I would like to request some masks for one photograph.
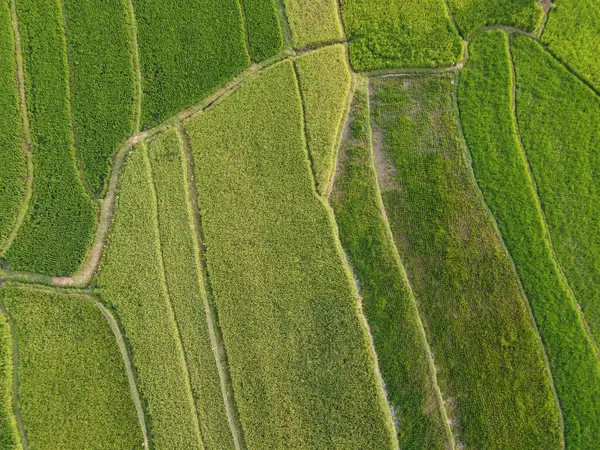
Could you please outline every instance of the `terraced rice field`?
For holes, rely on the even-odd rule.
[[[600,184],[600,104],[597,54],[600,14],[594,1],[480,0],[59,0],[4,0],[0,10],[0,450],[60,449],[309,449],[444,450],[451,449],[596,450],[600,441]]]

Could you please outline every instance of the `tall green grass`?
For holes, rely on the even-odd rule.
[[[19,399],[20,410],[27,433],[29,448],[116,449],[140,449],[143,440],[138,419],[131,396],[122,357],[111,329],[97,307],[89,301],[81,298],[43,292],[15,285],[0,288],[0,299],[14,323],[18,349]]]
[[[21,33],[27,92],[28,111],[32,136],[32,146],[34,171],[33,194],[27,215],[16,239],[5,255],[11,269],[30,271],[53,275],[67,275],[76,271],[82,263],[91,240],[96,218],[96,211],[81,182],[76,167],[69,101],[69,79],[62,11],[59,1],[16,0]]]
[[[283,38],[277,10],[274,0],[241,0],[244,13],[245,22],[249,45],[249,49],[252,61],[257,62],[263,61],[278,54],[283,48]]]
[[[8,450],[21,448],[21,442],[17,427],[13,409],[13,341],[10,328],[7,317],[0,312],[0,448]]]
[[[157,198],[159,230],[166,281],[179,329],[190,375],[191,387],[199,417],[202,439],[206,448],[222,449],[235,448],[223,400],[218,371],[212,349],[203,297],[207,293],[201,277],[191,212],[187,206],[188,196],[187,181],[184,177],[184,168],[186,162],[182,154],[182,144],[175,130],[171,129],[156,138],[149,146],[149,154]]]
[[[143,84],[142,127],[148,129],[189,106],[197,103],[240,73],[250,63],[246,47],[242,15],[238,0],[181,0],[174,2],[166,2],[162,0],[133,0],[137,21],[140,58]]]
[[[600,305],[597,284],[600,280],[600,226],[600,142],[600,98],[583,83],[570,73],[535,41],[524,37],[515,37],[512,42],[513,54],[517,77],[517,117],[525,152],[528,158],[534,176],[556,253],[571,287],[582,308],[596,342],[600,342]]]
[[[301,104],[292,62],[285,61],[270,68],[246,83],[223,102],[186,125],[194,153],[195,173],[206,243],[208,271],[228,358],[236,401],[248,448],[366,448],[391,449],[397,446],[393,425],[375,370],[376,361],[359,308],[357,294],[337,240],[331,212],[315,192],[303,133]]]
[[[507,36],[501,30],[476,35],[470,45],[470,58],[461,78],[459,94],[459,105],[466,137],[473,159],[473,166],[478,183],[495,217],[515,264],[533,311],[548,357],[563,415],[567,448],[592,449],[600,442],[600,362],[579,314],[576,301],[562,276],[553,251],[540,206],[517,135],[512,108],[514,80],[512,74]]]
[[[82,169],[82,176],[89,193],[95,198],[101,195],[106,184],[112,156],[118,148],[134,131],[135,97],[135,75],[129,37],[126,1],[120,0],[105,0],[99,4],[97,0],[64,0],[69,62],[72,84],[72,94],[73,117],[78,161]]]
[[[287,17],[292,35],[294,47],[298,49],[317,46],[328,43],[339,42],[343,39],[343,32],[339,17],[337,0],[283,0]]]
[[[600,92],[600,62],[598,58],[598,50],[600,46],[600,35],[598,31],[600,20],[600,3],[593,0],[555,0],[545,28],[541,38],[543,42],[553,54],[557,56],[573,70],[595,87],[596,92]]]
[[[381,78],[373,81],[373,115],[384,151],[397,170],[396,185],[390,185],[382,193],[385,206],[395,240],[419,306],[435,359],[438,381],[448,407],[457,439],[465,448],[558,449],[563,445],[560,417],[540,343],[511,263],[484,205],[467,165],[465,147],[461,139],[454,100],[455,74],[446,74],[438,76]]]
[[[171,308],[164,280],[156,213],[156,200],[152,183],[151,169],[144,145],[140,145],[129,155],[123,170],[108,243],[103,254],[99,272],[94,282],[104,301],[119,319],[132,351],[134,364],[137,370],[138,387],[147,413],[151,445],[158,449],[184,448],[194,449],[203,448],[197,423],[194,402],[187,380],[186,366],[175,320]]]
[[[369,323],[389,401],[398,423],[397,428],[400,449],[446,449],[452,447],[452,436],[449,435],[441,409],[441,399],[436,392],[435,375],[423,329],[419,319],[415,301],[382,212],[382,204],[372,157],[367,85],[362,85],[356,90],[349,120],[349,133],[340,151],[339,171],[333,191],[331,201],[340,231],[341,242],[348,255],[355,275],[359,281],[364,310]]]
[[[11,22],[11,14],[8,2],[3,2],[0,6],[0,86],[3,86],[0,90],[0,159],[1,163],[0,186],[0,253],[14,224],[25,195],[25,180],[27,169],[24,148],[24,140],[19,105],[19,93],[17,83],[14,40]]]
[[[459,61],[464,53],[460,37],[451,20],[444,0],[340,0],[344,26],[349,42],[350,60],[355,71],[368,71],[378,69],[416,67],[430,67],[449,66]]]
[[[450,9],[456,24],[462,35],[468,37],[482,27],[492,25],[504,25],[511,26],[528,31],[533,31],[539,27],[544,17],[544,13],[538,0],[494,0],[490,1],[480,0],[449,0]]]
[[[336,154],[340,139],[351,86],[351,77],[346,58],[345,46],[339,44],[302,55],[295,61],[304,108],[304,118],[306,126],[307,143],[317,190],[322,195],[327,195],[330,190]]]

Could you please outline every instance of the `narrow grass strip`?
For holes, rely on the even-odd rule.
[[[68,66],[65,51],[65,40],[60,2],[43,2],[32,0],[16,0],[22,40],[28,107],[32,138],[31,146],[35,176],[33,182],[33,194],[27,215],[12,246],[6,252],[6,259],[11,269],[54,275],[65,275],[73,273],[81,266],[91,240],[96,218],[95,208],[86,193],[77,173],[70,120]]]
[[[128,34],[127,4],[122,0],[107,0],[102,2],[101,7],[96,0],[63,0],[67,35],[67,41],[71,79],[71,89],[72,109],[78,162],[82,169],[84,182],[91,196],[100,197],[105,189],[112,157],[124,141],[134,132],[135,96],[135,75]]]
[[[558,449],[563,447],[561,422],[542,348],[516,274],[478,191],[465,159],[466,149],[461,138],[454,100],[456,79],[454,73],[435,76],[381,78],[374,80],[372,97],[373,115],[384,151],[396,169],[395,184],[388,185],[382,195],[395,240],[418,303],[437,366],[437,378],[452,418],[457,444],[467,448]]]
[[[383,378],[385,382],[389,402],[395,417],[400,449],[448,449],[454,446],[435,376],[434,366],[414,298],[396,249],[385,217],[372,156],[367,84],[363,82],[356,90],[349,120],[347,136],[340,151],[336,182],[333,190],[331,202],[340,231],[341,242],[348,255],[355,275],[359,283],[364,309],[374,341]]]
[[[2,166],[0,180],[0,252],[2,251],[16,222],[26,194],[26,186],[27,166],[25,140],[20,114],[19,99],[19,90],[17,73],[15,37],[13,33],[11,11],[8,2],[3,2],[0,6],[0,84],[1,88],[0,93],[0,159]]]
[[[238,0],[182,0],[166,3],[162,0],[132,0],[136,15],[141,69],[143,77],[143,95],[142,128],[146,129],[156,125],[178,112],[200,101],[238,75],[250,63],[246,47],[242,14]]]
[[[191,386],[200,423],[202,437],[205,447],[225,450],[235,448],[223,399],[216,362],[212,350],[203,298],[206,291],[199,274],[192,219],[188,213],[186,187],[187,180],[183,178],[184,160],[181,140],[176,131],[171,128],[155,138],[149,145],[149,155],[153,171],[153,177],[157,196],[158,220],[166,280],[174,311],[178,323],[191,381]]]
[[[11,330],[7,315],[6,317],[0,305],[0,449],[17,449],[22,448],[22,446],[13,409],[13,342]]]
[[[393,68],[426,68],[450,66],[455,64],[463,57],[463,46],[459,35],[451,20],[446,4],[444,0],[340,0],[343,21],[349,44],[350,60],[354,70],[361,72]]]
[[[28,441],[31,448],[96,448],[100,449],[137,448],[143,442],[135,409],[131,399],[122,359],[110,328],[98,309],[90,302],[82,298],[47,293],[15,285],[5,285],[0,290],[0,300],[9,314],[16,329],[15,334],[19,351],[19,383],[20,409],[27,432]]]
[[[141,143],[129,155],[124,166],[119,187],[112,224],[98,274],[93,283],[100,293],[103,300],[120,322],[131,349],[138,377],[138,387],[148,414],[150,445],[156,448],[202,448],[192,395],[186,382],[186,367],[176,326],[164,288],[158,231],[156,227],[156,201],[153,190],[149,162],[145,154],[145,146]]]
[[[195,174],[205,236],[207,264],[212,290],[227,351],[236,400],[248,448],[396,448],[397,444],[391,416],[376,374],[376,361],[361,313],[355,288],[336,237],[332,214],[315,192],[303,136],[302,110],[292,62],[286,61],[272,67],[246,83],[220,104],[185,125],[194,154]]]
[[[295,49],[301,49],[331,43],[343,41],[343,31],[338,12],[338,7],[337,0],[283,0],[286,14],[292,34]]]
[[[282,30],[279,21],[278,13],[274,0],[241,0],[245,20],[246,30],[250,47],[250,54],[253,62],[261,62],[278,54],[283,48],[283,43]]]
[[[476,34],[470,46],[470,59],[461,77],[459,95],[459,105],[466,138],[471,151],[474,171],[479,185],[497,221],[505,242],[512,256],[534,314],[549,360],[564,419],[566,448],[593,449],[600,440],[600,361],[580,315],[576,300],[561,272],[553,251],[541,208],[517,134],[515,118],[512,110],[514,81],[511,67],[507,36],[501,30]]]
[[[346,57],[346,50],[343,45],[339,44],[304,54],[298,58],[295,62],[304,108],[304,114],[308,147],[317,190],[321,196],[327,196],[330,192],[333,173],[335,156],[338,148],[351,86],[351,76]]]

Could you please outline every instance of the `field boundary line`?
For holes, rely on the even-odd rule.
[[[540,5],[544,13],[544,16],[540,25],[534,32],[540,40],[544,31],[549,18],[549,16],[553,8],[554,0],[540,0]]]
[[[18,363],[19,359],[19,354],[16,336],[16,328],[13,320],[2,302],[0,302],[0,314],[6,316],[11,335],[12,353],[12,408],[23,450],[29,450],[29,444],[27,434],[27,430],[24,423],[20,410],[19,379]]]
[[[197,276],[201,287],[205,291],[200,293],[202,297],[212,349],[218,371],[220,384],[229,424],[236,450],[242,450],[246,448],[243,429],[235,403],[235,399],[229,366],[226,348],[219,325],[216,309],[208,299],[213,296],[206,261],[206,250],[204,246],[204,236],[202,224],[202,219],[198,203],[198,196],[194,173],[193,155],[189,139],[182,125],[180,123],[177,129],[178,136],[182,143],[182,151],[184,158],[182,158],[184,173],[186,180],[186,193],[188,197],[186,204],[194,246],[194,257],[196,261]]]
[[[0,249],[0,255],[5,254],[16,238],[22,224],[28,214],[33,192],[33,156],[31,150],[31,136],[29,118],[27,104],[27,88],[25,78],[25,73],[22,49],[22,41],[16,5],[16,0],[10,0],[9,4],[11,15],[11,21],[13,33],[14,49],[17,82],[19,93],[19,104],[20,114],[23,132],[23,148],[26,158],[27,173],[25,183],[25,192],[20,209],[2,249]]]
[[[371,81],[369,77],[367,84],[367,108],[370,164],[374,174],[375,180],[376,201],[381,213],[387,239],[389,240],[396,264],[408,289],[411,302],[417,320],[419,331],[424,347],[429,371],[429,375],[437,398],[437,402],[439,410],[444,422],[444,428],[447,434],[447,438],[450,442],[450,449],[454,450],[461,447],[457,442],[451,426],[452,421],[447,409],[445,400],[437,379],[437,370],[435,364],[435,359],[428,340],[424,324],[414,291],[399,253],[389,221],[383,200],[381,188],[375,160],[372,128],[371,109]]]
[[[600,97],[600,90],[597,88],[583,76],[581,75],[566,62],[564,61],[552,51],[549,49],[550,48],[538,39],[536,39],[541,45],[544,50],[561,66],[572,75],[576,78],[588,88],[590,89],[595,96]]]
[[[293,50],[294,48],[293,39],[287,16],[286,8],[282,0],[275,0],[275,6],[277,10],[278,15],[282,33],[283,42],[283,46],[285,50]]]
[[[136,134],[140,132],[140,128],[142,108],[143,89],[142,86],[142,76],[140,64],[139,47],[137,21],[132,0],[124,0],[124,2],[127,12],[128,31],[130,43],[130,49],[132,53],[132,61],[135,73],[136,81],[134,96],[134,109],[133,113],[134,117],[134,128],[133,133]]]
[[[244,5],[245,0],[237,0],[236,3],[240,11],[243,32],[244,34],[244,39],[247,52],[249,59],[252,63],[253,59],[253,56],[251,48],[249,35],[248,30],[248,23]]]
[[[194,414],[195,427],[194,434],[196,434],[200,444],[204,449],[204,442],[202,436],[198,411],[195,404],[191,379],[188,359],[183,342],[181,331],[173,305],[173,301],[166,277],[164,258],[163,245],[160,233],[160,228],[158,214],[158,200],[152,168],[148,153],[148,147],[142,143],[142,148],[146,170],[146,174],[152,191],[152,205],[149,205],[152,210],[154,232],[157,238],[155,247],[156,255],[158,260],[160,276],[160,283],[169,308],[169,321],[173,323],[177,336],[177,347],[183,360],[183,367],[185,371],[185,381],[187,386],[188,396],[188,401]]]
[[[524,161],[530,182],[533,188],[535,195],[536,205],[541,218],[544,237],[548,244],[554,261],[558,270],[561,280],[568,291],[586,331],[587,337],[589,338],[598,359],[600,359],[600,349],[592,333],[584,313],[574,292],[571,287],[565,274],[555,249],[541,198],[535,177],[521,137],[517,115],[517,84],[516,71],[512,49],[512,45],[509,38],[509,45],[510,61],[512,73],[512,120],[514,129],[517,137],[519,150]]]

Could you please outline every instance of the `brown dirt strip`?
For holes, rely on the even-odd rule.
[[[204,237],[202,225],[202,219],[198,203],[198,196],[194,174],[193,156],[188,136],[180,123],[177,130],[182,139],[186,164],[186,172],[188,196],[188,210],[191,216],[196,234],[194,238],[196,246],[196,256],[199,262],[199,275],[204,283],[206,295],[202,295],[211,344],[218,371],[221,389],[229,423],[236,449],[241,450],[246,448],[243,430],[235,404],[234,393],[229,368],[227,353],[218,321],[217,312],[209,299],[212,295],[211,285],[206,264],[206,250],[204,246]]]

